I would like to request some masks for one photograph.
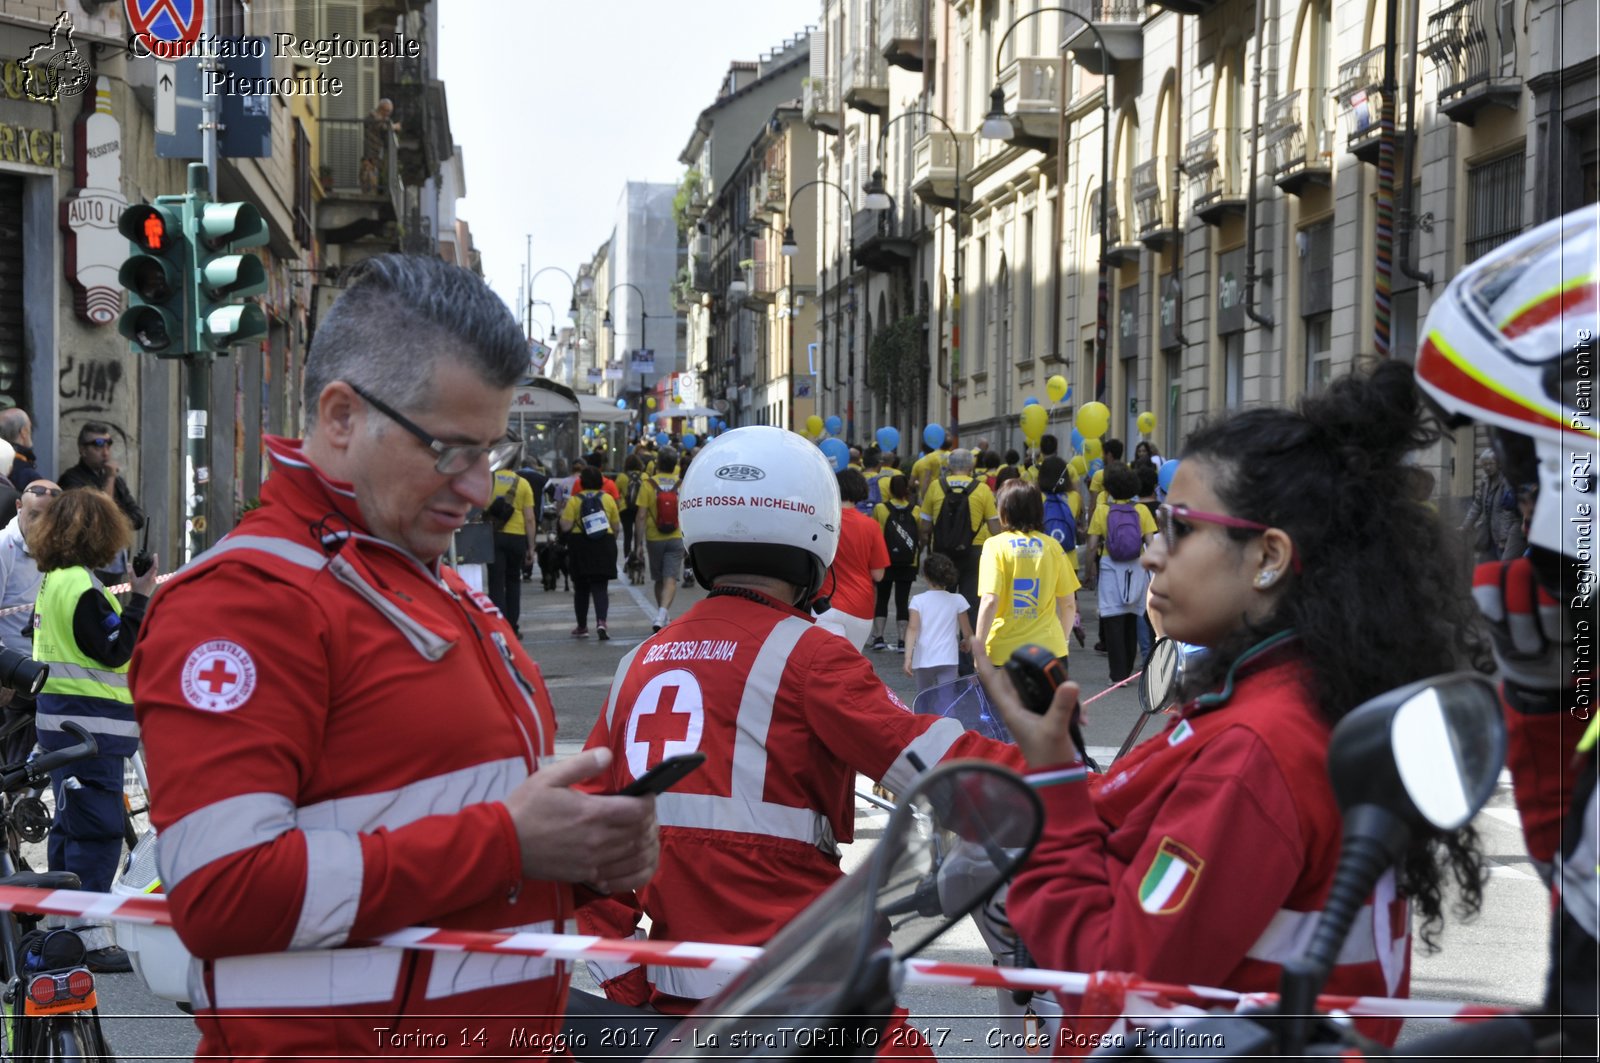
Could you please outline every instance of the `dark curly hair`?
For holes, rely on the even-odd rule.
[[[1183,460],[1197,459],[1213,470],[1212,488],[1229,513],[1283,530],[1291,539],[1302,570],[1292,575],[1271,616],[1216,647],[1185,685],[1190,695],[1217,688],[1238,656],[1270,633],[1293,627],[1310,674],[1315,702],[1330,724],[1379,694],[1420,679],[1468,667],[1488,673],[1494,665],[1480,634],[1479,617],[1460,574],[1466,569],[1457,537],[1446,529],[1429,500],[1433,477],[1404,458],[1439,439],[1441,430],[1424,407],[1409,365],[1385,361],[1369,374],[1354,373],[1301,400],[1296,409],[1255,407],[1203,425],[1186,441]],[[1480,908],[1486,875],[1476,832],[1468,828],[1416,838],[1397,869],[1400,887],[1424,915],[1420,937],[1431,949],[1442,920],[1443,882],[1447,869],[1460,893],[1458,914],[1471,915]],[[1257,533],[1229,528],[1228,536],[1243,541]]]

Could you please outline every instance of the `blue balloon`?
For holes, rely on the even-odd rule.
[[[1039,399],[1030,396],[1024,400],[1023,406],[1025,407],[1039,404]]]
[[[838,435],[843,427],[843,420],[837,415],[829,415],[824,422],[824,426],[827,432],[832,435]]]
[[[929,424],[923,429],[923,442],[931,448],[938,449],[944,445],[946,434],[942,426],[935,424]]]
[[[1072,428],[1070,440],[1072,448],[1077,454],[1082,452],[1085,440],[1079,429]]]
[[[848,466],[850,454],[848,446],[841,440],[834,438],[823,439],[819,446],[822,452],[830,461],[836,472],[844,471]]]
[[[671,441],[669,433],[664,432],[658,432],[655,438],[656,442],[659,447],[665,447],[669,445]]]
[[[1163,492],[1170,490],[1171,483],[1176,473],[1179,463],[1178,459],[1170,459],[1163,462],[1158,470],[1158,484]]]
[[[900,440],[898,430],[890,425],[877,429],[876,438],[880,450],[887,452],[896,451]]]
[[[1105,465],[1104,460],[1100,458],[1096,458],[1088,464],[1088,473],[1091,480],[1095,474],[1103,469]]]
[[[627,406],[627,401],[624,399],[617,399],[616,404],[617,408],[621,409],[625,409]]]
[[[1073,389],[1070,383],[1061,401],[1062,404],[1070,403],[1073,395]]]
[[[685,433],[682,438],[683,446],[686,450],[695,448],[699,438],[693,433]]]

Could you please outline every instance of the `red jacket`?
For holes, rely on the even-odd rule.
[[[964,731],[956,721],[914,714],[880,681],[863,655],[792,608],[731,596],[708,597],[625,657],[587,746],[608,746],[616,755],[612,788],[624,785],[667,756],[703,749],[708,761],[656,801],[661,834],[661,867],[637,899],[651,919],[652,938],[760,946],[841,876],[837,844],[853,840],[855,779],[858,772],[902,792],[918,772],[910,763],[913,753],[928,767],[945,759],[976,756],[1020,767],[1018,750]],[[681,1000],[709,997],[732,976],[725,972],[651,966],[646,986],[635,969],[607,967],[600,970],[612,998],[636,1004],[648,999],[663,1010],[683,1011]],[[631,935],[638,913],[632,897],[618,897],[582,907],[578,920],[584,932]]]
[[[306,461],[296,441],[268,438],[275,470],[262,489],[263,502],[227,539],[156,593],[131,668],[131,684],[147,752],[162,875],[177,930],[198,960],[189,973],[203,1056],[234,1058],[462,1053],[462,1028],[505,1046],[512,1027],[554,1032],[565,1001],[567,971],[548,960],[359,947],[351,943],[417,924],[474,929],[560,929],[572,903],[568,886],[523,878],[519,842],[501,799],[553,751],[554,717],[538,668],[523,652],[502,617],[446,567],[436,571],[363,532],[350,486],[329,480]],[[377,1028],[422,1038],[382,1043]]]
[[[1042,788],[1047,817],[1043,838],[1010,889],[1007,912],[1040,967],[1085,971],[1127,971],[1157,981],[1276,993],[1284,960],[1302,953],[1332,881],[1342,839],[1342,820],[1327,776],[1326,757],[1330,729],[1315,708],[1292,650],[1281,648],[1238,670],[1234,695],[1219,709],[1201,712],[1192,703],[1165,733],[1133,749],[1108,776]],[[1410,922],[1406,902],[1394,899],[1393,875],[1385,874],[1370,905],[1362,909],[1324,991],[1381,996],[1406,995],[1409,980]],[[1397,1035],[1399,1023],[1367,1024],[1369,1033]]]
[[[830,597],[832,607],[859,618],[870,619],[873,615],[876,602],[876,589],[871,569],[887,569],[890,563],[886,541],[882,530],[874,519],[847,505],[842,512],[839,544],[830,572],[830,578],[824,581],[822,592]]]

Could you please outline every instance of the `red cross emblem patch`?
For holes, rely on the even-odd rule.
[[[257,671],[252,657],[244,648],[233,642],[225,640],[213,640],[201,644],[191,651],[182,669],[181,686],[184,697],[193,707],[210,712],[230,712],[242,706],[252,694],[257,684]]]

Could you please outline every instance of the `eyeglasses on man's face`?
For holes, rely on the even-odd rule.
[[[108,448],[112,446],[115,441],[109,437],[91,437],[82,441],[80,445],[92,448]]]
[[[353,391],[365,401],[418,439],[436,455],[435,469],[440,475],[453,476],[466,472],[476,464],[480,457],[487,456],[490,470],[495,471],[506,468],[520,450],[522,444],[508,441],[485,446],[444,443],[416,424],[354,383],[346,381]]]
[[[30,486],[23,489],[25,493],[40,497],[48,497],[53,498],[58,497],[64,492],[59,488],[51,488],[39,486]]]

